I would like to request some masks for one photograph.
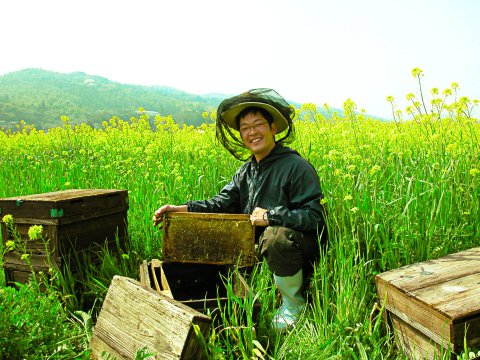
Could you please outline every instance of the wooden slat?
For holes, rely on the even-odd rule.
[[[146,346],[151,351],[156,352],[155,359],[196,359],[202,356],[198,342],[193,331],[192,324],[199,325],[203,335],[207,336],[211,322],[210,318],[174,300],[164,296],[144,287],[137,281],[115,275],[110,286],[95,327],[90,345],[92,349],[92,357],[99,360],[103,351],[107,351],[119,359],[134,359],[136,351]]]
[[[14,197],[4,198],[0,200],[16,201],[17,199],[44,202],[56,202],[61,201],[78,199],[80,197],[96,197],[100,195],[106,195],[116,193],[120,190],[108,189],[70,189],[66,190],[44,193],[38,194],[33,194]]]
[[[48,257],[45,253],[39,254],[34,254],[30,256],[29,260],[30,264],[21,259],[22,254],[17,252],[11,251],[4,254],[4,268],[25,271],[30,272],[32,266],[35,271],[41,271],[48,272],[49,267],[59,267],[61,263],[61,259],[52,256]]]
[[[426,287],[466,276],[480,272],[480,247],[476,247],[465,251],[449,255],[436,259],[422,262],[410,265],[383,273],[378,275],[384,281],[390,283],[394,286],[401,289],[406,292],[411,292]]]
[[[423,333],[392,313],[388,314],[395,329],[395,338],[397,343],[404,353],[407,356],[412,359],[429,359],[427,360],[442,359],[446,358],[439,355],[443,354],[447,354],[448,344],[444,344],[444,346],[440,346]]]
[[[154,279],[157,291],[168,297],[173,299],[173,296],[168,281],[161,265],[161,261],[157,260],[158,259],[153,259],[151,262],[151,272],[152,276]]]
[[[122,206],[128,206],[128,190],[96,189],[88,189],[84,190],[78,189],[69,190],[41,194],[37,194],[0,199],[0,209],[3,214],[10,214],[15,218],[25,218],[48,219],[74,216],[91,212],[101,211],[105,209],[114,208]],[[55,209],[59,211],[55,216],[52,216],[51,209]]]
[[[110,214],[121,213],[126,214],[128,209],[128,205],[120,205],[122,206],[112,207],[92,212],[84,213],[77,214],[73,216],[57,218],[46,218],[24,217],[15,217],[14,221],[16,225],[26,224],[31,225],[51,225],[56,226],[65,225],[97,218],[110,215]]]
[[[441,282],[437,284],[422,288],[411,292],[412,296],[429,305],[437,311],[441,312],[456,322],[461,321],[461,318],[473,316],[480,313],[480,285],[480,272],[474,274]],[[478,286],[471,286],[473,284]]]

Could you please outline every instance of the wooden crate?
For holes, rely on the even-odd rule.
[[[94,261],[102,247],[106,245],[113,251],[116,247],[116,239],[117,235],[121,245],[126,240],[127,232],[128,193],[124,190],[110,190],[100,189],[80,190],[75,189],[62,191],[0,199],[0,218],[7,214],[12,215],[22,243],[26,250],[31,256],[31,262],[35,271],[46,271],[51,266],[57,267],[65,265],[67,256],[79,255],[87,251]],[[12,251],[5,254],[4,261],[4,267],[7,279],[10,283],[14,281],[24,282],[31,271],[30,266],[21,260],[21,253]],[[28,230],[33,225],[43,225],[43,236],[48,242],[28,239]],[[2,240],[4,244],[11,238],[4,223],[0,222],[2,233]]]
[[[234,295],[240,299],[250,296],[255,297],[242,275],[238,272],[230,273],[234,268],[228,265],[202,264],[188,263],[166,262],[154,259],[149,262],[145,261],[140,265],[140,282],[145,286],[153,289],[165,296],[175,299],[192,308],[200,312],[208,311],[214,316],[220,303],[222,306],[228,302],[227,291],[224,282],[231,275],[232,284]],[[253,305],[253,318],[256,319],[260,311],[260,302],[256,298]]]
[[[166,213],[163,223],[162,253],[164,262],[181,262],[226,265],[251,266],[254,262],[255,227],[251,223],[249,214],[220,214],[181,212]]]
[[[94,329],[90,344],[92,351],[91,355],[93,359],[104,359],[103,352],[107,353],[119,359],[134,359],[137,351],[145,348],[150,353],[155,353],[154,359],[197,359],[204,358],[200,343],[192,326],[196,325],[204,338],[208,338],[211,325],[210,318],[181,303],[145,287],[135,280],[115,275],[110,285]]]
[[[464,348],[464,338],[470,347],[479,349],[480,343],[480,246],[433,260],[418,263],[380,274],[376,278],[377,292],[380,302],[385,306],[387,318],[393,326],[398,344],[403,350],[406,355],[413,359],[427,359],[442,358],[450,350],[458,355]]]

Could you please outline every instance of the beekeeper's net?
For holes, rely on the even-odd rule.
[[[250,102],[264,103],[275,107],[283,116],[288,125],[287,129],[276,135],[276,143],[285,143],[293,141],[294,127],[293,129],[294,108],[289,105],[276,91],[266,88],[259,88],[250,90],[239,95],[226,99],[221,102],[217,110],[216,131],[216,137],[225,148],[234,156],[238,159],[245,160],[251,155],[244,146],[239,132],[230,126],[222,116],[227,111],[238,105]]]

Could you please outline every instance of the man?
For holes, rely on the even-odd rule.
[[[216,126],[218,139],[227,150],[238,159],[243,159],[247,149],[249,158],[234,175],[232,181],[210,200],[190,201],[183,205],[164,205],[155,212],[153,219],[155,225],[160,223],[165,212],[183,211],[217,213],[236,213],[251,214],[251,223],[262,230],[259,236],[259,248],[274,276],[274,281],[281,295],[283,303],[274,316],[272,321],[275,328],[282,331],[295,324],[305,305],[305,300],[302,294],[303,282],[313,271],[313,263],[319,258],[319,237],[323,243],[326,237],[326,231],[323,208],[320,202],[323,196],[315,169],[295,151],[283,145],[293,132],[293,110],[281,96],[271,89],[255,89],[225,100],[218,106]]]

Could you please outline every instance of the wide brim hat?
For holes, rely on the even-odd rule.
[[[237,122],[237,118],[240,113],[245,109],[249,107],[256,107],[264,109],[270,113],[277,128],[277,133],[281,133],[288,128],[288,122],[278,109],[271,105],[259,102],[247,102],[235,106],[221,114],[228,126],[238,131],[239,130]]]
[[[262,88],[263,89],[253,89],[239,95],[223,101],[219,106],[217,113],[221,120],[229,127],[238,131],[237,117],[243,110],[249,107],[256,107],[264,109],[270,113],[277,127],[277,135],[289,128],[292,122],[292,115],[293,111],[289,104],[277,93],[274,90]]]

